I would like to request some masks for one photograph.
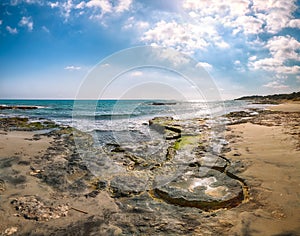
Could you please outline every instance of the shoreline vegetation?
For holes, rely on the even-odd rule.
[[[20,117],[0,118],[0,235],[271,235],[299,235],[300,231],[300,190],[299,186],[300,180],[300,92],[288,95],[254,96],[239,98],[256,103],[277,104],[264,109],[252,108],[248,110],[232,112],[222,116],[226,121],[226,126],[213,126],[205,119],[176,120],[170,117],[152,118],[147,125],[163,136],[162,142],[152,141],[122,145],[116,143],[107,143],[100,151],[94,144],[92,135],[67,126],[58,125],[51,121],[41,120],[33,122],[28,118]],[[157,151],[156,155],[145,155],[150,146]]]
[[[296,101],[300,102],[300,92],[292,92],[294,93],[286,94],[278,94],[262,96],[256,95],[250,96],[246,96],[235,99],[236,100],[240,100],[249,101],[255,104],[281,104],[287,102],[296,102]]]

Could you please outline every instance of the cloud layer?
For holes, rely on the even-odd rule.
[[[27,35],[36,33],[39,37],[42,33],[57,39],[63,35],[69,44],[76,43],[77,37],[82,37],[82,43],[97,45],[100,49],[102,38],[107,38],[112,44],[107,43],[102,49],[94,53],[102,51],[113,53],[115,48],[122,49],[139,45],[148,45],[170,47],[186,54],[199,61],[198,66],[208,70],[224,90],[234,88],[246,91],[251,89],[255,92],[259,89],[271,91],[284,90],[296,90],[300,88],[300,36],[298,32],[300,28],[299,1],[295,0],[274,0],[270,1],[262,0],[179,0],[165,1],[155,0],[151,1],[133,0],[64,0],[60,1],[26,0],[5,0],[1,5],[4,10],[0,16],[0,35],[17,38],[22,34]],[[72,71],[82,69],[77,66],[64,66],[72,63],[71,59],[59,67]],[[36,14],[36,8],[46,14],[41,18],[42,13]],[[137,72],[131,76],[140,77]],[[79,64],[84,65],[84,61]]]

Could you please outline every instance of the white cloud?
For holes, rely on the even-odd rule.
[[[254,55],[254,56],[249,57],[249,59],[247,60],[251,61],[255,61],[257,58],[258,57]]]
[[[277,81],[273,81],[268,83],[262,86],[265,87],[273,89],[279,89],[279,90],[283,89],[287,89],[290,87]]]
[[[202,67],[208,70],[210,70],[214,67],[212,65],[206,62],[201,62],[197,63],[196,67],[201,68]]]
[[[296,75],[296,79],[299,83],[300,81],[300,75],[298,75],[297,77]]]
[[[59,6],[59,2],[49,2],[48,5],[52,8],[60,7]]]
[[[241,31],[245,34],[258,34],[264,32],[272,33],[274,34],[287,27],[299,28],[299,19],[294,19],[293,12],[297,10],[296,0],[292,0],[288,1],[284,0],[269,1],[263,0],[254,0],[250,1],[246,0],[229,0],[225,1],[215,0],[186,0],[183,2],[183,6],[188,12],[189,16],[195,19],[204,18],[202,17],[210,16],[214,18],[215,22],[232,29],[234,35]]]
[[[72,0],[67,0],[69,1],[64,2],[61,6],[62,11],[65,18],[67,20],[70,16],[72,8],[74,7],[73,4]]]
[[[28,31],[32,31],[33,29],[33,22],[31,17],[24,17],[26,16],[22,17],[22,18],[19,23],[19,26],[26,27],[28,28]]]
[[[9,26],[6,26],[6,30],[11,34],[17,34],[18,32],[17,28],[13,28]]]
[[[100,8],[102,13],[103,14],[107,13],[112,12],[112,6],[109,1],[110,0],[90,0],[90,1],[86,3],[86,6],[90,8]]]
[[[249,67],[255,70],[263,70],[271,72],[287,74],[299,74],[300,72],[300,66],[295,65],[293,66],[288,66],[284,65],[282,61],[274,58],[266,58],[254,62],[250,62],[249,65]]]
[[[72,71],[78,70],[81,70],[81,67],[80,66],[76,66],[70,65],[72,66],[67,66],[63,69],[67,70]]]
[[[272,56],[275,58],[283,60],[283,61],[289,59],[298,60],[299,62],[300,58],[299,50],[300,48],[300,42],[298,41],[294,38],[288,35],[286,36],[276,36],[270,39],[265,47],[269,49],[269,50]]]
[[[125,12],[123,11],[128,11],[132,3],[132,0],[119,0],[119,4],[115,7],[115,11],[118,13]]]
[[[81,9],[85,8],[86,4],[84,1],[82,1],[74,7],[76,8],[74,9]]]
[[[294,19],[293,13],[296,9],[294,0],[289,1],[287,4],[285,0],[270,1],[260,0],[253,0],[253,3],[247,0],[229,0],[225,1],[215,0],[184,0],[182,4],[183,8],[186,12],[187,20],[183,22],[172,20],[173,21],[162,20],[155,23],[151,28],[144,32],[140,40],[151,45],[158,45],[168,47],[172,47],[192,55],[196,50],[206,50],[208,46],[214,46],[221,49],[227,49],[232,47],[232,41],[228,40],[222,35],[223,31],[227,32],[231,30],[233,38],[239,33],[243,34],[247,37],[261,34],[265,32],[270,33],[277,33],[282,29],[288,27],[296,27],[300,24],[298,19]],[[135,25],[132,22],[125,25],[124,28],[131,28]],[[261,44],[256,46],[265,46]]]
[[[48,3],[48,7],[49,6],[52,8],[58,8],[60,10],[61,14],[65,19],[65,21],[67,21],[71,15],[72,10],[77,7],[73,4],[73,0],[66,0],[68,1],[61,2],[55,1],[57,2],[52,2]]]
[[[122,28],[126,30],[134,28],[133,29],[139,30],[138,31],[142,30],[142,31],[148,28],[149,28],[150,24],[148,22],[144,21],[140,21],[135,19],[136,18],[132,16],[130,17],[129,17],[125,23]]]
[[[288,25],[289,27],[294,28],[300,28],[300,19],[294,19],[292,20],[288,23]]]
[[[229,23],[231,24],[231,25],[236,27],[234,34],[235,34],[238,32],[243,31],[245,35],[252,34],[258,34],[262,32],[263,32],[263,27],[264,21],[255,17],[251,16],[247,16],[245,15],[237,18],[235,21]]]
[[[294,18],[293,13],[297,8],[296,4],[296,0],[292,0],[288,1],[284,0],[271,1],[259,0],[253,0],[253,2],[252,9],[258,18],[264,21],[266,25],[264,29],[265,29],[266,32],[274,34],[277,33],[284,28],[288,27],[289,26],[289,22]]]
[[[160,21],[151,29],[145,32],[141,38],[141,41],[149,43],[154,43],[154,44],[166,47],[172,47],[176,49],[190,54],[194,52],[195,49],[199,49],[204,50],[208,45],[207,41],[204,39],[203,35],[200,35],[198,29],[191,24],[187,25],[179,24],[173,20],[172,22]]]
[[[230,45],[221,39],[222,40],[220,40],[216,42],[215,43],[216,46],[222,49],[225,49],[230,48]]]
[[[266,43],[265,48],[268,49],[271,57],[265,58],[255,61],[255,59],[251,60],[249,59],[249,67],[256,70],[264,70],[273,72],[277,73],[290,74],[296,74],[300,73],[300,66],[294,65],[287,65],[286,62],[291,60],[294,61],[300,61],[300,56],[299,52],[300,46],[300,42],[294,38],[290,36],[274,36]]]
[[[89,19],[102,19],[104,15],[110,13],[109,17],[115,16],[117,12],[118,14],[129,11],[133,0],[90,0],[85,1],[73,0],[65,0],[63,1],[50,2],[46,4],[52,8],[57,8],[60,10],[61,14],[65,19],[65,21],[68,21],[70,17],[75,16],[81,16],[84,14],[88,14]],[[26,0],[29,1],[40,1],[38,0]],[[71,15],[75,11],[76,14]],[[106,23],[100,22],[104,25]]]
[[[156,50],[152,51],[150,57],[154,60],[161,63],[161,65],[163,65],[167,67],[171,66],[169,65],[176,67],[184,67],[188,65],[191,61],[191,59],[188,55],[178,52],[178,50],[174,50],[167,48],[160,48],[160,50]],[[154,47],[157,45],[151,45]]]
[[[149,28],[149,23],[144,21],[139,21],[137,22],[136,23],[136,28],[137,26],[140,30],[141,29]]]

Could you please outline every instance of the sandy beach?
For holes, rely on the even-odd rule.
[[[300,112],[300,102],[293,101],[293,102],[282,103],[282,104],[277,105],[269,107],[267,108],[270,110],[274,111],[291,112]]]
[[[247,123],[231,126],[227,134],[237,136],[231,143],[232,150],[227,156],[233,160],[240,160],[247,168],[239,176],[246,180],[250,188],[250,197],[249,202],[240,207],[242,211],[236,217],[240,219],[231,230],[238,235],[240,230],[244,228],[249,233],[246,235],[299,235],[300,209],[300,192],[299,188],[300,184],[300,177],[299,170],[300,166],[299,133],[299,126],[294,127],[268,126]]]
[[[254,116],[250,113],[233,113],[228,116],[231,122],[226,128],[226,139],[228,144],[224,154],[231,164],[226,170],[239,178],[247,187],[242,201],[227,208],[213,209],[203,211],[193,207],[175,206],[159,199],[149,191],[136,194],[119,189],[108,187],[106,181],[92,176],[74,153],[75,151],[72,136],[69,128],[64,128],[51,134],[40,135],[35,131],[13,131],[3,126],[0,133],[0,231],[2,235],[149,235],[153,234],[162,235],[264,235],[268,236],[283,235],[299,235],[300,209],[300,173],[300,129],[299,125],[300,115],[299,103],[288,103],[270,107],[269,110],[260,111]],[[187,140],[188,144],[183,151],[188,151],[191,140]],[[113,155],[120,155],[124,152],[120,150]],[[211,194],[220,194],[220,192],[213,190]],[[183,148],[183,142],[176,146]],[[169,136],[175,134],[169,130]],[[89,138],[80,134],[85,140]],[[191,169],[196,164],[191,163]],[[223,192],[225,187],[219,187]]]

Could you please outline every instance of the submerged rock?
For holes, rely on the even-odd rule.
[[[8,105],[0,105],[0,110],[9,110],[13,109],[28,110],[39,109],[39,107],[37,106],[27,106],[23,105],[25,106],[17,105],[10,106]]]
[[[158,106],[167,105],[176,105],[176,102],[154,102],[150,104],[153,105]]]

